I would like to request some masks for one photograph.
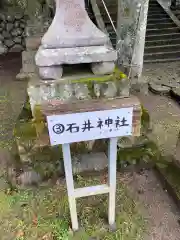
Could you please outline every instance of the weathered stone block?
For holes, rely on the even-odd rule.
[[[13,29],[14,25],[13,23],[8,23],[6,26],[7,31],[9,32]]]
[[[23,51],[22,54],[22,62],[23,72],[28,73],[32,73],[36,72],[35,57],[36,52],[34,51]]]
[[[115,65],[115,63],[113,62],[103,62],[101,63],[92,63],[92,72],[97,75],[110,74],[114,71]]]
[[[13,39],[14,43],[20,44],[22,41],[22,37],[20,36],[18,37],[16,37]]]
[[[112,48],[108,46],[92,46],[88,47],[83,47],[69,48],[45,49],[41,47],[39,49],[37,52],[36,57],[36,62],[37,66],[41,67],[45,66],[49,66],[67,64],[74,64],[99,62],[108,61],[106,62],[114,61],[117,59],[117,55],[116,51]]]
[[[90,19],[85,9],[85,2],[81,0],[72,1],[71,3],[63,0],[56,0],[56,11],[54,19],[52,24],[49,28],[47,32],[44,36],[42,40],[42,44],[44,48],[69,48],[87,46],[98,46],[106,44],[108,41],[108,37],[96,27],[96,26]]]
[[[73,172],[74,174],[78,174],[83,172],[100,171],[101,171],[107,168],[108,164],[108,160],[106,154],[102,152],[100,153],[96,153],[86,154],[80,155],[74,158],[72,162],[73,164]]]
[[[31,37],[27,37],[26,40],[26,46],[27,50],[31,49],[32,50],[37,50],[40,45],[41,41],[41,36],[29,36]]]
[[[63,67],[61,66],[53,66],[49,67],[40,67],[39,70],[39,74],[41,78],[45,80],[45,79],[49,80],[50,79],[60,79],[62,77],[63,73]]]
[[[14,42],[10,39],[6,39],[4,42],[5,46],[8,46],[6,47],[11,48],[14,44]]]
[[[9,39],[11,36],[9,32],[7,31],[3,31],[2,34],[5,39]]]

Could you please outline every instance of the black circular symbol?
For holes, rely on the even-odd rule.
[[[57,134],[60,134],[64,132],[65,128],[63,124],[57,124],[53,126],[53,132]]]

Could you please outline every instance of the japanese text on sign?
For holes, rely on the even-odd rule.
[[[99,139],[116,137],[121,136],[127,136],[132,135],[132,125],[133,107],[129,108],[125,108],[109,110],[98,111],[77,113],[61,115],[56,115],[48,116],[47,119],[50,139],[51,145],[55,145],[60,144],[76,142],[91,140]]]

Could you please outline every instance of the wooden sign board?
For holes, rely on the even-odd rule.
[[[55,115],[47,116],[47,119],[49,134],[51,145],[56,145],[68,143],[78,142],[91,140],[108,138],[124,136],[128,136],[132,135],[132,125],[133,107],[128,107],[130,108],[125,108],[109,110],[97,111],[90,112],[76,113],[61,115]]]
[[[130,98],[119,98],[108,100],[101,99],[88,101],[80,101],[64,104],[59,101],[53,102],[49,102],[43,106],[43,113],[46,115],[47,119],[49,134],[51,145],[55,145],[76,142],[107,138],[127,136],[131,135],[136,136],[140,135],[141,115],[141,109],[139,100],[135,96]]]

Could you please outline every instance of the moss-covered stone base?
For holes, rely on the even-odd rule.
[[[14,131],[17,147],[16,157],[14,169],[16,170],[16,175],[17,183],[22,183],[23,179],[31,176],[36,177],[37,181],[41,181],[56,177],[64,173],[63,164],[63,158],[61,146],[54,147],[50,146],[46,121],[42,115],[40,105],[36,105],[34,109],[34,119],[32,115],[28,98],[16,124]],[[157,147],[147,138],[147,134],[150,130],[150,119],[147,111],[142,106],[142,122],[141,120],[142,128],[142,135],[139,137],[127,137],[119,138],[118,145],[118,167],[121,169],[133,165],[137,165],[143,162],[148,162],[153,159],[154,155],[157,155]],[[107,156],[108,146],[108,140],[95,140],[97,141],[75,143],[71,144],[72,159],[80,155],[91,153],[104,152]],[[105,164],[104,168],[108,167]],[[31,182],[29,179],[27,182]]]

